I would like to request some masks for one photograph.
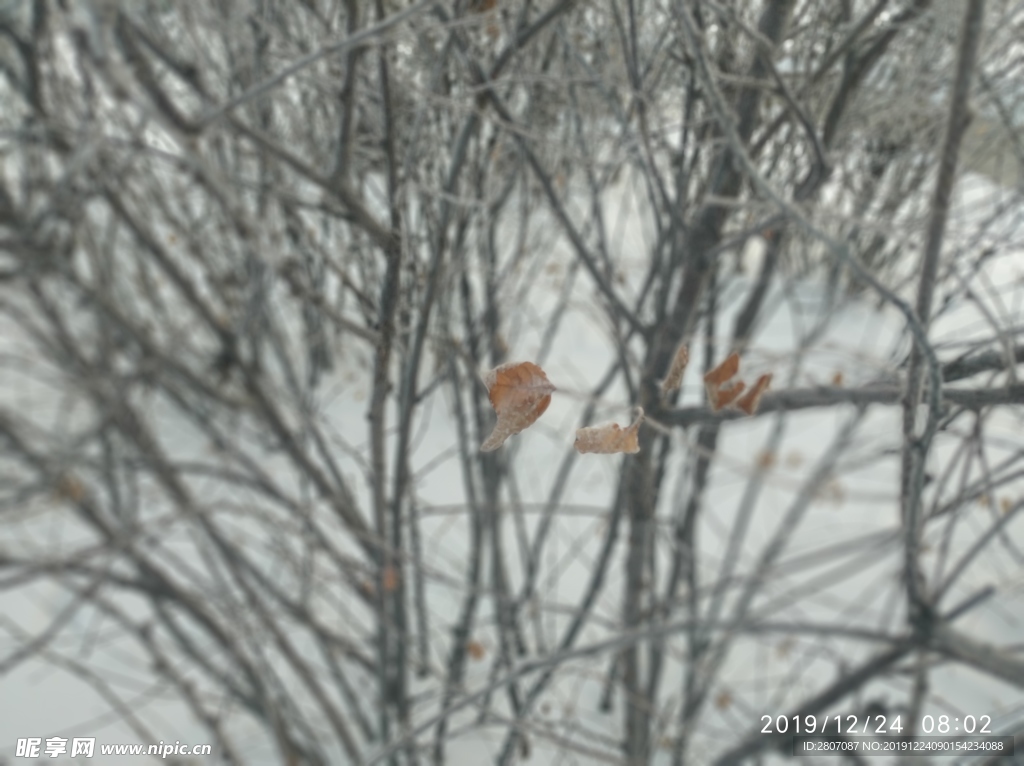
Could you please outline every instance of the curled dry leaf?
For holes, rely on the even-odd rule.
[[[716,412],[726,406],[737,398],[745,386],[740,380],[728,385],[724,385],[737,374],[739,367],[739,355],[733,351],[728,357],[704,376],[704,380],[708,398],[712,410]]]
[[[706,384],[708,396],[712,410],[716,412],[734,402],[745,389],[745,383],[739,380],[720,386],[713,386]]]
[[[467,654],[474,660],[480,660],[484,658],[486,651],[483,645],[479,641],[473,640],[469,640],[466,645]]]
[[[733,352],[717,366],[708,372],[704,377],[705,384],[710,387],[718,387],[736,375],[739,368],[739,356],[737,352]]]
[[[661,384],[661,388],[663,395],[680,388],[683,376],[685,372],[689,359],[688,347],[685,343],[681,343],[676,351],[666,376]]]
[[[634,454],[640,451],[638,436],[640,426],[644,419],[643,409],[638,407],[636,420],[625,429],[614,423],[601,426],[580,428],[576,432],[574,447],[580,453],[595,453],[602,454],[625,453]]]
[[[744,412],[748,415],[752,415],[756,412],[760,402],[761,396],[768,387],[771,381],[772,377],[771,373],[761,375],[747,393],[736,401],[735,406]]]
[[[539,366],[530,362],[504,364],[487,373],[484,377],[484,382],[488,390],[491,403],[498,417],[492,432],[480,447],[482,452],[493,451],[502,445],[509,436],[519,433],[532,425],[549,406],[552,393],[555,389]]]

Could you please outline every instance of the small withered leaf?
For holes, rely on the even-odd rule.
[[[482,452],[493,451],[502,445],[508,437],[523,431],[535,422],[550,404],[551,394],[555,389],[539,366],[530,362],[504,364],[487,373],[484,378],[490,401],[498,417],[492,432],[480,447]]]
[[[80,502],[85,498],[86,490],[82,482],[72,475],[65,474],[58,478],[55,489],[55,493],[58,499],[65,500],[75,503]]]
[[[685,372],[689,359],[688,347],[685,343],[681,343],[676,351],[666,376],[661,383],[661,388],[663,395],[680,388],[683,376]]]
[[[737,374],[739,367],[739,354],[733,351],[728,357],[704,376],[704,380],[707,385],[715,386],[719,386]]]
[[[391,565],[387,565],[382,572],[381,581],[381,587],[385,593],[390,593],[394,592],[398,589],[400,582],[400,575],[398,569]]]
[[[639,428],[644,419],[644,409],[637,407],[637,416],[633,423],[624,429],[615,423],[604,425],[577,429],[574,447],[581,454],[587,453],[604,454],[624,453],[633,454],[638,453],[640,449],[638,440]]]
[[[735,406],[744,412],[748,415],[753,415],[757,410],[762,396],[764,392],[768,387],[772,378],[771,372],[760,376],[748,392],[736,401]]]

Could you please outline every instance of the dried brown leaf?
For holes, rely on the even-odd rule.
[[[661,388],[663,395],[680,387],[689,359],[688,347],[685,343],[681,343],[676,351],[666,376],[661,384]]]
[[[549,406],[552,393],[555,389],[539,366],[530,362],[504,364],[490,371],[484,378],[492,406],[499,417],[492,432],[480,447],[482,452],[492,451],[500,447],[509,436],[519,433],[532,425]]]
[[[65,474],[58,479],[55,489],[55,493],[58,499],[70,501],[76,503],[80,502],[84,499],[86,491],[82,482],[75,477],[69,474]]]
[[[770,384],[772,377],[771,372],[760,376],[752,387],[740,398],[735,402],[735,406],[744,412],[748,415],[752,415],[756,412],[763,394]]]
[[[589,453],[604,454],[625,453],[634,454],[640,451],[638,436],[640,426],[644,419],[644,411],[638,407],[636,420],[624,429],[614,423],[600,426],[581,428],[576,431],[575,448],[579,453]]]
[[[733,352],[717,366],[708,372],[704,377],[705,384],[711,386],[718,387],[737,374],[739,367],[739,356],[737,352]]]
[[[390,593],[394,592],[398,589],[400,580],[400,575],[396,567],[389,565],[384,568],[382,573],[381,582],[384,593]]]

